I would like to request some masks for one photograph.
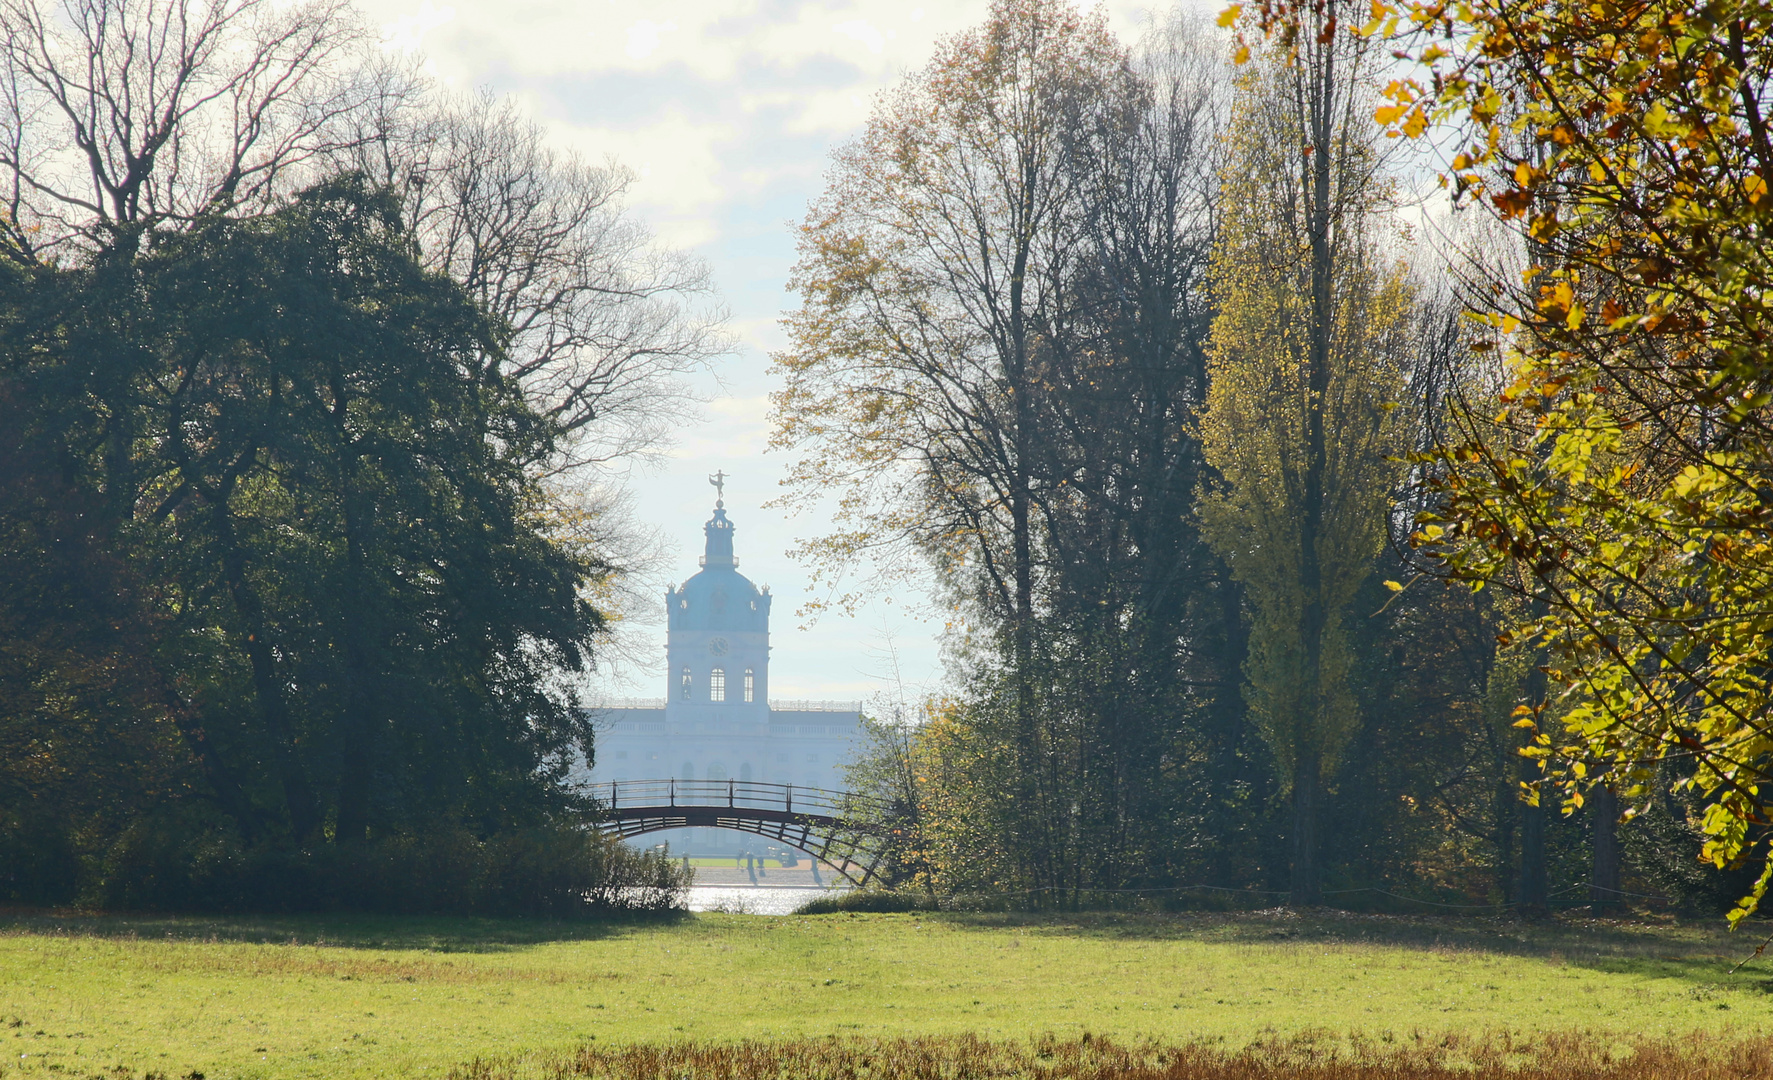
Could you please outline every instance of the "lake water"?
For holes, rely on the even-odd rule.
[[[696,885],[688,890],[688,908],[692,911],[723,912],[742,914],[771,915],[789,914],[806,901],[818,896],[845,891],[841,889],[804,886]]]

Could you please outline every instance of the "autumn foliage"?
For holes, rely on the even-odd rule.
[[[1773,149],[1767,129],[1767,74],[1773,67],[1773,10],[1759,3],[1523,3],[1512,0],[1392,4],[1376,0],[1358,34],[1392,41],[1405,64],[1375,116],[1398,138],[1434,138],[1445,150],[1443,182],[1463,206],[1481,207],[1516,230],[1528,265],[1518,281],[1496,276],[1472,304],[1485,329],[1475,347],[1501,354],[1511,383],[1499,399],[1468,401],[1452,438],[1438,450],[1440,506],[1421,517],[1416,542],[1457,579],[1515,589],[1527,600],[1502,637],[1542,647],[1549,691],[1516,715],[1569,813],[1602,788],[1627,800],[1627,818],[1649,811],[1671,788],[1691,794],[1705,837],[1703,858],[1721,868],[1757,862],[1764,869],[1732,919],[1754,911],[1773,871],[1766,844],[1773,747],[1769,669],[1773,442],[1767,302]],[[1286,39],[1303,9],[1271,3],[1249,12],[1248,27]]]

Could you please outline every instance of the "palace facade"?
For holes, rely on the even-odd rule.
[[[668,617],[666,698],[641,701],[611,701],[597,708],[598,733],[594,764],[584,777],[594,784],[615,780],[675,779],[760,781],[841,790],[841,768],[859,745],[859,703],[770,701],[770,593],[740,574],[734,551],[734,528],[719,498],[711,518],[705,525],[705,550],[698,573],[664,593]],[[689,846],[703,849],[713,838],[697,835]],[[672,849],[682,849],[684,838],[675,838]]]

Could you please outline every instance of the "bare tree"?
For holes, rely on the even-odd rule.
[[[508,376],[560,434],[528,467],[545,474],[553,533],[559,542],[595,552],[606,572],[590,586],[592,598],[617,630],[644,622],[641,593],[661,555],[658,537],[633,519],[623,487],[624,470],[657,455],[699,402],[687,378],[729,349],[723,319],[706,266],[661,244],[622,204],[633,174],[614,164],[591,165],[552,147],[544,131],[507,98],[442,95],[420,75],[416,60],[386,54],[343,0],[0,0],[0,251],[24,263],[71,262],[105,251],[133,254],[143,234],[180,229],[203,215],[257,216],[325,177],[354,171],[401,194],[404,218],[427,265],[459,283],[508,329],[504,339],[480,355],[481,377]],[[617,631],[599,653],[633,660],[643,653]]]
[[[605,679],[623,680],[632,670],[658,675],[663,667],[655,638],[643,629],[657,626],[670,546],[662,530],[638,518],[634,488],[610,483],[551,486],[551,535],[558,541],[596,560],[602,572],[587,584],[587,597],[605,621],[594,663],[594,673]]]
[[[1135,109],[1138,91],[1125,54],[1102,22],[1055,0],[998,0],[984,26],[942,42],[932,63],[879,104],[862,139],[838,153],[829,186],[801,229],[802,260],[795,277],[804,305],[788,321],[792,345],[775,359],[787,385],[775,398],[776,446],[803,452],[789,483],[802,503],[838,493],[843,530],[803,546],[832,575],[868,552],[894,545],[930,555],[960,583],[997,635],[1007,680],[1018,794],[1029,836],[1048,830],[1052,817],[1036,809],[1050,757],[1040,743],[1035,664],[1041,566],[1039,505],[1043,367],[1066,334],[1070,281],[1084,242],[1086,177],[1073,166],[1077,131],[1125,123],[1104,115]],[[1052,845],[1042,840],[1025,846],[1032,880],[1053,885]]]
[[[1235,730],[1239,701],[1223,685],[1235,679],[1237,608],[1221,562],[1201,540],[1194,509],[1204,466],[1194,422],[1207,388],[1204,342],[1212,311],[1205,280],[1214,227],[1221,135],[1230,103],[1230,66],[1222,37],[1179,14],[1153,27],[1132,56],[1139,89],[1131,102],[1105,101],[1074,134],[1068,168],[1082,179],[1082,221],[1063,334],[1043,356],[1037,497],[1044,575],[1041,636],[1052,674],[1044,724],[1067,733],[1064,767],[1055,770],[1073,790],[1080,882],[1118,888],[1180,849],[1183,835],[1169,803],[1179,760],[1201,761],[1215,730]]]
[[[341,0],[314,0],[288,5],[256,0],[0,0],[0,181],[6,202],[0,224],[17,258],[40,259],[70,247],[108,246],[131,225],[187,220],[217,207],[262,205],[355,130],[340,121],[400,87],[362,49],[368,40]]]
[[[550,147],[544,131],[509,102],[486,95],[440,101],[409,66],[382,54],[343,0],[0,0],[0,229],[10,255],[29,262],[111,245],[137,228],[178,224],[210,211],[251,213],[330,172],[353,168],[407,193],[409,216],[429,265],[460,282],[511,330],[504,357],[484,359],[520,381],[529,400],[568,435],[545,468],[609,467],[655,454],[696,403],[683,378],[729,348],[706,267],[661,245],[621,205],[633,175],[613,163],[595,167]]]
[[[661,451],[672,429],[693,413],[697,400],[685,379],[731,348],[709,273],[701,261],[657,243],[652,233],[623,207],[634,174],[613,162],[595,166],[551,146],[543,127],[524,116],[515,102],[484,93],[444,101],[419,115],[371,120],[377,137],[356,142],[354,165],[405,192],[410,216],[427,263],[463,284],[511,329],[505,356],[485,360],[524,385],[526,396],[567,434],[557,458],[543,464],[550,472],[605,470]]]
[[[382,95],[383,111],[359,113],[360,136],[347,142],[334,167],[361,171],[402,193],[425,263],[461,283],[510,329],[504,351],[482,357],[483,371],[517,379],[530,403],[552,420],[562,434],[549,458],[531,463],[545,473],[558,538],[594,549],[608,570],[594,589],[597,607],[609,619],[599,667],[607,673],[651,665],[653,652],[636,633],[651,621],[665,546],[657,532],[634,517],[625,471],[656,459],[677,428],[694,417],[700,400],[687,376],[706,369],[732,345],[709,272],[702,262],[661,244],[623,205],[634,174],[611,161],[597,166],[550,146],[546,131],[509,99],[482,93],[417,102],[406,96]]]

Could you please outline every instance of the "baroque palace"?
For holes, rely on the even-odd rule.
[[[858,746],[859,703],[769,701],[769,619],[772,595],[739,573],[734,551],[734,529],[720,497],[705,528],[705,550],[698,573],[664,594],[668,613],[667,696],[661,700],[612,702],[599,708],[595,762],[586,777],[594,784],[616,780],[675,779],[755,781],[834,789],[843,787],[841,768]],[[711,836],[697,836],[687,842],[697,850],[728,842]],[[723,497],[724,473],[710,478]]]

